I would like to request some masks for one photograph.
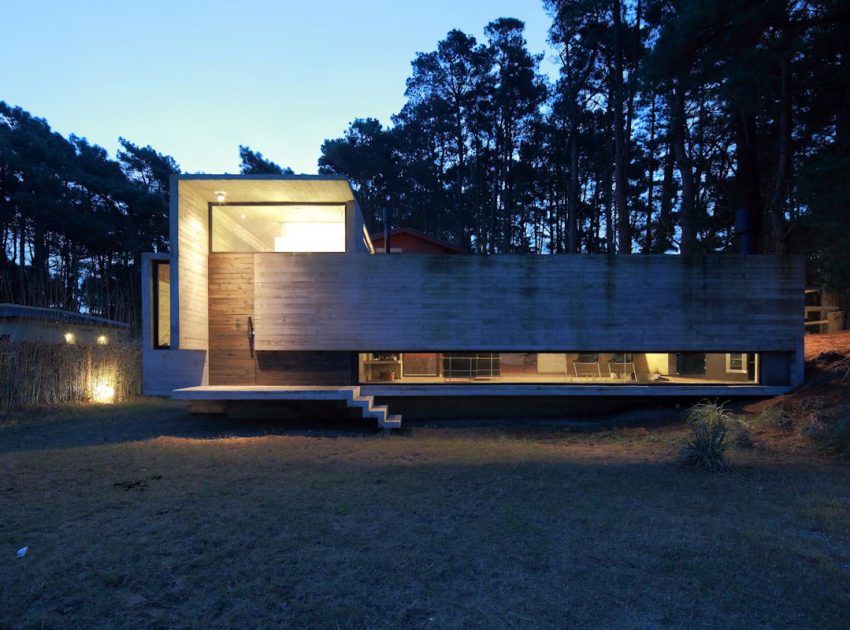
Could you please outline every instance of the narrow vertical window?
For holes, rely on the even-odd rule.
[[[152,261],[152,290],[153,306],[152,310],[153,332],[153,345],[155,349],[170,349],[170,302],[170,263],[166,261]]]

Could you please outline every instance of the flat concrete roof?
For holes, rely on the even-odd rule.
[[[49,308],[28,306],[8,303],[1,303],[0,308],[0,319],[22,319],[95,326],[112,328],[129,329],[129,324],[86,314]]]

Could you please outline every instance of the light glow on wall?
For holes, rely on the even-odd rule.
[[[74,333],[72,332],[66,332],[64,335],[64,339],[66,343],[70,344],[74,344],[76,341],[76,337]]]
[[[92,392],[92,398],[94,402],[104,404],[110,404],[114,402],[115,398],[115,390],[112,384],[105,380],[100,380],[93,385]]]
[[[99,345],[107,345],[108,343],[108,338],[107,336],[102,334],[97,337],[96,342]]]

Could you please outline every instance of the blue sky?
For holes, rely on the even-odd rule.
[[[411,60],[417,51],[431,51],[451,28],[459,28],[483,40],[483,27],[494,18],[506,16],[525,20],[530,51],[547,53],[544,71],[555,73],[546,39],[549,20],[540,0],[311,1],[267,0],[226,1],[38,0],[1,0],[0,5],[0,60],[0,99],[46,118],[56,131],[84,136],[114,153],[119,135],[172,155],[187,172],[237,172],[239,144],[246,144],[298,172],[316,172],[320,145],[325,138],[340,136],[353,118],[373,116],[386,123],[400,109]]]

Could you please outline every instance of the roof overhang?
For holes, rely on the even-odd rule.
[[[219,194],[224,193],[225,203],[318,203],[346,203],[354,200],[354,194],[347,179],[341,176],[307,175],[205,175],[183,175],[175,176],[180,195],[188,195],[195,199],[210,203],[220,203]]]

